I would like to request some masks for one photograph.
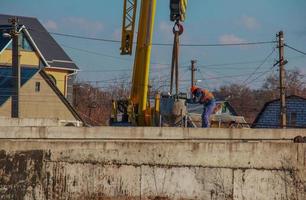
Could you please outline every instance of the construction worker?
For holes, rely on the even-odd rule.
[[[214,109],[215,105],[215,99],[213,95],[210,91],[206,89],[202,89],[196,86],[193,86],[191,89],[192,94],[193,98],[192,99],[194,103],[204,104],[203,111],[203,112],[201,116],[202,120],[202,128],[209,128],[210,126],[210,116],[212,113]]]

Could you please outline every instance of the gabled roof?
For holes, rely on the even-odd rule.
[[[24,34],[25,38],[27,38],[28,41],[31,46],[38,54],[40,58],[43,63],[44,67],[49,67],[49,65],[45,58],[42,54],[40,50],[37,46],[33,39],[30,35],[28,31],[23,24],[18,27],[18,32]],[[0,54],[7,48],[12,41],[12,39],[8,37],[4,37],[3,34],[4,33],[8,33],[11,29],[12,28],[11,25],[0,25],[0,46]]]
[[[255,127],[263,113],[266,109],[267,107],[268,106],[273,103],[276,102],[280,101],[279,97],[278,99],[276,99],[266,102],[265,104],[255,119],[253,123],[252,127]],[[287,99],[301,99],[306,101],[306,98],[300,96],[294,95],[290,95],[285,98]]]
[[[76,65],[60,46],[48,32],[38,20],[38,19],[30,17],[17,16],[19,20],[19,24],[24,25],[38,47],[50,66],[55,68],[59,68],[71,70],[77,70],[78,68]],[[0,25],[8,25],[8,19],[16,16],[8,15],[0,14]],[[1,40],[0,42],[0,50],[1,48]]]

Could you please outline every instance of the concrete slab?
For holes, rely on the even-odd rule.
[[[74,127],[1,127],[0,132],[0,138],[16,138],[20,139],[24,138],[43,139],[76,139],[117,140],[123,139],[124,140],[224,140],[228,141],[233,140],[257,140],[255,141],[291,140],[298,135],[302,136],[306,136],[306,129],[212,129],[190,128],[169,128],[165,127],[161,128],[157,127],[98,127],[94,128]]]

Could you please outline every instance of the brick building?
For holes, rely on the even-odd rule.
[[[306,127],[306,98],[294,95],[293,95],[286,97],[287,117],[287,127],[290,128],[299,128]],[[263,108],[258,115],[255,120],[252,127],[255,128],[280,128],[280,99],[276,99],[266,103]]]

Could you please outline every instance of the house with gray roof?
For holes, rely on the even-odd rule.
[[[55,40],[40,22],[37,18],[32,17],[16,16],[19,20],[20,25],[25,27],[31,38],[30,39],[34,41],[37,47],[47,63],[47,65],[43,70],[50,76],[54,83],[62,93],[68,100],[70,102],[72,102],[73,96],[73,83],[75,79],[76,74],[79,69],[75,63],[71,59],[59,44]],[[4,27],[9,25],[8,19],[15,17],[11,15],[0,14],[0,26]],[[3,53],[7,56],[10,49],[10,43],[8,47],[3,46],[3,44],[6,44],[7,38],[0,37],[0,51],[8,51]],[[3,63],[3,57],[0,61],[0,65],[7,63]],[[26,53],[27,49],[21,49]],[[23,58],[27,56],[24,52]],[[21,41],[27,41],[26,39]]]
[[[17,29],[20,46],[19,57],[21,73],[20,74],[21,85],[19,95],[19,117],[29,119],[55,119],[67,124],[75,124],[79,125],[85,123],[81,117],[71,105],[57,86],[49,72],[45,68],[51,68],[49,63],[36,43],[30,33],[24,25],[20,25]],[[10,118],[12,115],[12,107],[13,95],[15,95],[15,91],[13,91],[13,82],[15,78],[13,76],[12,67],[17,67],[12,65],[12,40],[10,37],[6,37],[12,28],[11,25],[0,25],[0,118]]]

